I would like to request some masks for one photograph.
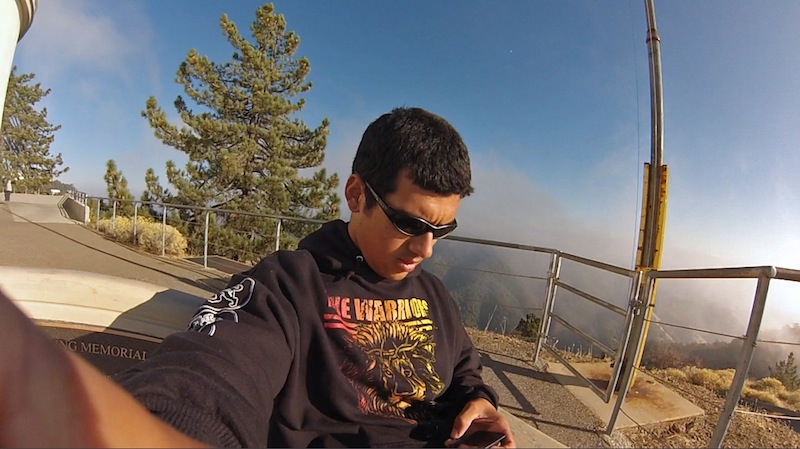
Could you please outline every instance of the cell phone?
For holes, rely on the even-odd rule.
[[[479,430],[463,437],[456,442],[455,447],[466,447],[489,448],[497,446],[504,440],[506,436],[504,433],[491,431]]]

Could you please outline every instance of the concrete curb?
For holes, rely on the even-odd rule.
[[[566,448],[566,446],[523,420],[500,407],[498,410],[507,420],[513,432],[517,447],[522,448]]]
[[[38,320],[74,323],[119,330],[161,338],[177,331],[184,330],[199,306],[206,300],[183,292],[143,282],[112,276],[72,270],[17,267],[0,267],[0,287],[31,319]]]

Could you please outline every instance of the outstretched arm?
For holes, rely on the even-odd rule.
[[[0,328],[3,332],[4,348],[3,360],[0,364],[0,447],[202,447],[202,443],[188,437],[156,418],[125,391],[78,356],[58,346],[45,336],[26,315],[0,291]]]

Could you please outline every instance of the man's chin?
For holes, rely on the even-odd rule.
[[[400,281],[404,279],[408,276],[409,273],[404,271],[399,271],[397,272],[390,273],[382,276],[386,279],[394,281]]]

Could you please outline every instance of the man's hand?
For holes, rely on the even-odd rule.
[[[153,416],[124,390],[78,356],[61,348],[44,335],[28,317],[0,291],[0,327],[3,333],[4,348],[0,371],[0,447],[199,447],[200,443],[179,432]]]
[[[498,447],[515,448],[516,446],[509,424],[506,420],[488,400],[482,398],[478,398],[468,402],[459,415],[455,418],[450,437],[444,444],[448,447],[464,447],[459,444],[459,439],[478,431],[490,431],[503,433],[507,436]]]

